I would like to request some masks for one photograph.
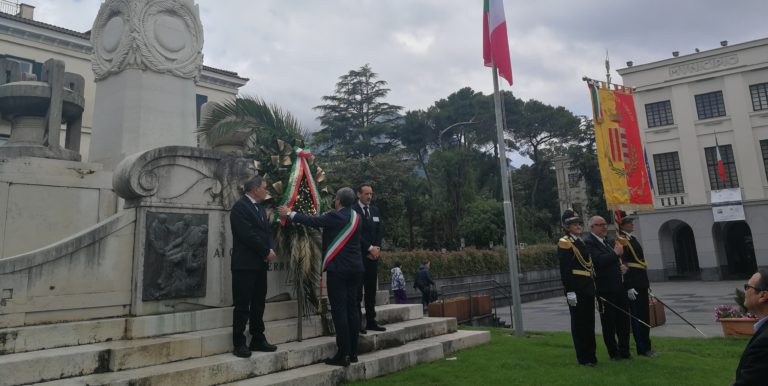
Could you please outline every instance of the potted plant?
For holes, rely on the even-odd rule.
[[[716,321],[720,322],[723,330],[724,336],[752,336],[754,332],[753,325],[757,322],[757,318],[746,309],[744,305],[744,292],[736,288],[736,295],[734,299],[739,307],[728,305],[720,305],[715,308],[715,315]]]

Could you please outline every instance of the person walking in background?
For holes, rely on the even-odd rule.
[[[571,318],[571,332],[578,363],[584,366],[594,367],[597,363],[595,334],[594,330],[595,320],[594,312],[595,308],[595,288],[593,263],[581,238],[583,227],[583,221],[575,211],[568,209],[562,214],[562,224],[567,234],[558,241],[558,257],[560,264],[561,279],[563,283]]]
[[[385,331],[385,327],[380,326],[376,321],[375,303],[376,303],[378,263],[382,239],[382,224],[379,209],[372,204],[373,190],[371,184],[363,183],[358,188],[357,193],[358,203],[352,207],[362,218],[361,225],[360,247],[363,258],[364,273],[363,282],[358,292],[358,302],[365,300],[366,322],[365,327],[360,326],[360,333],[366,333],[366,330]]]
[[[590,219],[590,233],[585,239],[586,248],[595,266],[595,278],[597,294],[600,305],[600,315],[603,338],[609,355],[612,360],[631,359],[629,348],[629,334],[630,328],[629,315],[629,302],[623,286],[623,274],[627,272],[627,267],[622,263],[623,247],[619,244],[606,239],[608,232],[606,220],[600,216],[595,216]]]
[[[432,287],[434,283],[431,277],[430,270],[431,262],[428,260],[424,260],[422,264],[419,268],[416,274],[416,277],[414,281],[414,288],[418,289],[422,294],[422,304],[425,309],[431,301],[431,297]]]
[[[267,266],[276,258],[274,238],[264,208],[259,204],[267,197],[266,182],[261,176],[256,176],[244,184],[245,195],[233,205],[230,215],[230,222],[233,239],[232,259],[231,259],[233,308],[233,352],[235,356],[246,358],[251,356],[251,351],[261,351],[270,352],[276,350],[276,346],[269,344],[264,334],[265,328],[263,320],[267,290]],[[252,339],[247,347],[244,333],[247,322]]]
[[[630,311],[633,316],[646,323],[650,323],[649,300],[649,281],[647,273],[647,263],[644,257],[643,249],[638,239],[633,235],[634,229],[634,217],[628,215],[623,211],[616,211],[616,222],[620,230],[617,235],[617,240],[623,247],[622,260],[628,269],[624,277],[624,284],[629,302]],[[637,354],[648,357],[654,357],[658,354],[651,349],[650,328],[635,319],[631,319],[631,330],[635,341]]]
[[[405,289],[405,278],[403,273],[401,269],[401,262],[396,262],[391,270],[391,286],[393,291],[396,304],[406,304],[408,301]]]
[[[754,326],[754,334],[748,343],[741,357],[736,371],[735,386],[755,386],[768,384],[768,270],[761,269],[750,278],[744,286],[745,298],[744,306],[758,317],[758,321]]]
[[[291,221],[309,226],[323,228],[322,239],[324,253],[323,270],[327,271],[328,293],[333,321],[336,333],[337,354],[324,362],[329,365],[346,366],[357,361],[358,329],[360,325],[360,309],[357,295],[364,270],[360,249],[361,217],[351,208],[355,202],[355,192],[350,188],[346,187],[338,190],[334,200],[336,210],[320,216],[314,217],[291,211],[285,206],[277,207],[280,215],[289,217]]]

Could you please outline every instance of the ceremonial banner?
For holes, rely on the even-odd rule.
[[[646,162],[639,132],[633,98],[632,90],[623,86],[592,80],[587,80],[593,105],[595,135],[598,161],[607,205],[609,209],[631,211],[653,208],[653,201]]]

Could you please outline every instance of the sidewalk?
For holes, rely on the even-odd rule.
[[[736,288],[741,288],[746,279],[742,281],[680,281],[651,283],[651,291],[663,301],[700,329],[705,334],[709,337],[715,337],[722,336],[722,330],[719,324],[714,319],[714,309],[717,305],[726,304],[736,305],[734,298]],[[561,331],[570,332],[570,316],[564,295],[559,297],[526,303],[523,304],[523,317],[524,329],[528,331]],[[651,329],[651,336],[696,337],[703,336],[670,311],[665,308],[666,324]],[[509,307],[499,307],[497,311],[500,318],[507,322],[511,321]],[[601,334],[599,315],[596,314],[595,328],[597,334]]]

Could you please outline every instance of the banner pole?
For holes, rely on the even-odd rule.
[[[506,146],[503,129],[504,125],[503,119],[501,99],[496,65],[494,64],[492,68],[494,91],[495,112],[499,154],[501,180],[503,195],[503,204],[505,224],[505,232],[507,244],[506,247],[508,258],[512,299],[514,307],[513,321],[513,326],[516,336],[523,337],[524,333],[520,290],[518,266],[517,243],[514,231],[514,210],[511,203],[511,196],[506,153]]]

